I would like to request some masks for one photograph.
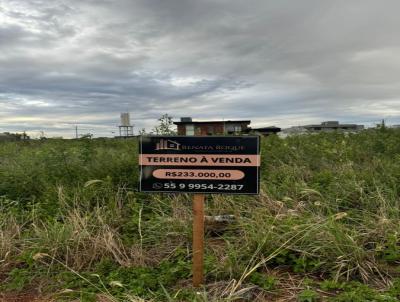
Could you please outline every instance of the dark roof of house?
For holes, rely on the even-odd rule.
[[[251,122],[251,120],[221,120],[217,121],[213,120],[214,121],[182,121],[174,122],[175,125],[190,124],[222,124],[220,123],[231,124],[243,123],[250,124]]]
[[[335,128],[350,127],[354,127],[361,126],[363,125],[351,124],[318,124],[314,124],[310,125],[306,125],[302,127],[308,128],[312,128],[316,127],[321,128]]]
[[[248,133],[252,132],[253,131],[261,133],[276,133],[281,131],[281,128],[279,127],[274,126],[270,126],[268,127],[250,128],[246,129],[245,132]]]
[[[261,131],[276,130],[281,130],[281,128],[279,127],[274,126],[270,126],[268,127],[252,128],[251,130],[257,131]]]

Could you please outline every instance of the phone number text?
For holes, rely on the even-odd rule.
[[[153,187],[162,190],[162,189],[171,190],[176,190],[174,189],[182,190],[186,189],[191,190],[217,190],[226,191],[224,190],[231,191],[239,191],[243,189],[244,185],[238,184],[212,184],[188,183],[190,184],[180,183],[179,184],[172,182],[168,182],[166,183],[162,183],[154,184]]]

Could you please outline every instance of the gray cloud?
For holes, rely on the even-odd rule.
[[[276,1],[203,0],[199,1],[169,0],[60,1],[30,0],[0,0],[0,131],[46,131],[51,134],[73,135],[73,124],[86,126],[98,135],[110,135],[117,125],[120,112],[130,111],[136,126],[150,128],[164,112],[176,117],[191,115],[198,118],[250,118],[257,125],[277,124],[286,126],[330,119],[370,123],[381,118],[387,118],[394,123],[400,123],[400,37],[398,33],[400,3],[394,0],[376,1],[372,0],[334,1],[305,0],[297,3],[288,0]]]

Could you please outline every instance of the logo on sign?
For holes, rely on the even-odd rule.
[[[175,141],[166,139],[161,139],[156,145],[156,150],[180,150],[180,146],[181,144]]]

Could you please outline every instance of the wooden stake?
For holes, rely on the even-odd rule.
[[[198,287],[204,283],[204,227],[204,208],[205,194],[194,194],[193,197],[193,286]]]

